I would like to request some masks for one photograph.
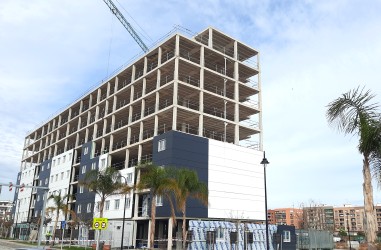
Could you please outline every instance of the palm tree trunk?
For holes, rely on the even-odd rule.
[[[153,195],[152,193],[151,206],[151,222],[150,235],[150,239],[148,248],[154,248],[154,244],[155,228],[156,210],[156,195]]]
[[[58,222],[59,213],[59,209],[57,207],[57,211],[56,218],[53,230],[52,238],[53,242],[52,244],[54,245],[55,241],[55,237],[56,229]]]
[[[182,223],[182,228],[183,244],[183,249],[185,249],[186,245],[186,241],[187,237],[186,232],[186,203],[184,203],[184,205],[182,209],[183,220]]]
[[[366,225],[366,230],[367,239],[368,243],[375,243],[376,239],[377,226],[376,217],[374,206],[373,195],[373,189],[371,180],[372,180],[371,174],[369,166],[369,159],[368,157],[364,155],[363,166],[363,176],[364,182],[363,186],[364,204],[365,215]]]

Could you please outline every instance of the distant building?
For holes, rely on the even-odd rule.
[[[0,201],[0,219],[1,221],[5,221],[9,220],[11,215],[11,211],[13,204],[11,201]]]
[[[279,225],[288,225],[295,226],[296,229],[301,229],[303,220],[303,211],[302,209],[292,208],[278,208],[276,209],[268,210],[268,216],[269,222],[270,224]]]
[[[303,227],[304,229],[308,229],[327,230],[333,232],[334,230],[334,211],[333,206],[317,205],[313,205],[315,206],[304,207],[303,210]]]
[[[345,231],[348,231],[348,227],[351,234],[355,234],[355,232],[365,231],[364,230],[364,207],[348,205],[344,205],[343,207],[336,207],[334,208],[335,220],[335,231],[340,231],[340,229],[345,229]]]

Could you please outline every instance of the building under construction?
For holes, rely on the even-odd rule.
[[[136,167],[141,162],[152,162],[158,165],[186,167],[196,170],[200,180],[208,184],[209,206],[204,206],[196,202],[189,202],[187,212],[189,219],[223,220],[228,219],[265,220],[264,169],[260,164],[263,155],[262,148],[261,90],[259,56],[258,51],[213,28],[209,28],[190,38],[179,33],[174,33],[133,62],[108,79],[26,136],[17,184],[21,184],[50,187],[49,193],[71,194],[67,199],[69,206],[83,222],[73,229],[74,238],[85,241],[92,238],[92,234],[85,222],[100,215],[96,195],[79,184],[90,169],[103,169],[109,166],[118,169],[130,185],[134,185],[138,179],[139,171]],[[125,245],[142,246],[148,239],[149,224],[150,192],[131,191],[124,203],[124,196],[113,196],[106,201],[104,216],[109,219],[109,227],[102,237],[116,246],[120,245],[123,209],[125,209]],[[19,233],[42,214],[43,190],[26,189],[22,192],[16,192],[13,213],[18,226],[15,231]],[[155,239],[173,240],[181,229],[174,229],[169,222],[170,209],[165,199],[157,199],[157,227]],[[44,228],[44,232],[53,230],[54,214],[49,214],[53,221]],[[58,221],[69,221],[71,216],[61,214]],[[67,224],[59,224],[58,228],[65,227],[69,229]],[[54,205],[49,200],[47,206]]]

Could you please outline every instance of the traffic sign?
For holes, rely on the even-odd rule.
[[[103,230],[107,229],[108,225],[108,219],[106,218],[93,218],[93,223],[92,228],[96,230]]]

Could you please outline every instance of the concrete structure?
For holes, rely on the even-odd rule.
[[[4,221],[8,221],[9,220],[11,216],[11,212],[13,205],[12,201],[2,200],[4,201],[0,201],[0,220]]]
[[[209,206],[205,207],[195,201],[189,202],[188,218],[222,219],[239,218],[255,220],[265,220],[263,180],[263,168],[260,164],[262,157],[261,89],[258,51],[212,28],[208,28],[190,39],[180,34],[174,34],[62,111],[26,136],[18,183],[48,186],[51,193],[71,194],[67,200],[70,209],[76,212],[82,222],[75,234],[82,241],[93,237],[85,225],[98,213],[96,195],[83,188],[79,183],[90,169],[102,169],[108,166],[118,169],[132,186],[137,182],[139,173],[135,167],[138,163],[152,161],[156,164],[188,167],[196,170],[201,180],[207,183],[209,191]],[[150,196],[147,191],[128,195],[126,207],[125,245],[135,245],[148,241]],[[19,209],[13,211],[20,224],[24,224],[41,215],[43,201],[41,192],[34,189],[15,193],[15,201],[20,203]],[[123,196],[113,196],[106,201],[105,214],[110,220],[109,232],[102,233],[103,240],[109,240],[113,246],[119,246],[120,242],[123,209],[125,205]],[[177,235],[170,225],[168,203],[164,200],[159,200],[157,214],[157,238],[170,238]],[[71,219],[70,215],[60,214],[59,221]],[[53,230],[51,222],[44,230]],[[50,213],[50,217],[55,220],[54,214]]]

